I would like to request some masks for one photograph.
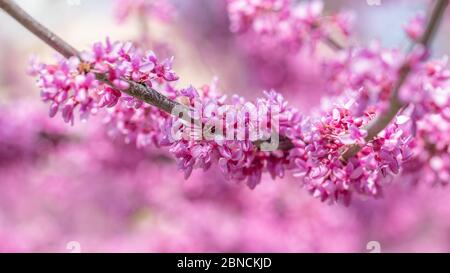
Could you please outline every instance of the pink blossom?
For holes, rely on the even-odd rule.
[[[426,20],[425,21],[425,16],[422,15],[424,14],[418,14],[418,15],[410,20],[408,24],[404,26],[405,32],[407,33],[408,37],[414,41],[418,40],[420,38],[424,31]]]
[[[327,40],[332,25],[346,35],[348,35],[350,18],[349,14],[333,16],[330,21],[322,14],[323,8],[323,2],[319,0],[296,3],[290,0],[227,0],[231,31],[251,35],[257,35],[252,38],[257,40],[260,47],[276,48],[280,50],[292,50],[297,51],[303,47],[315,48],[316,41]]]
[[[114,8],[115,16],[116,19],[120,24],[130,17],[130,15],[134,13],[141,14],[148,16],[151,18],[155,17],[162,21],[168,21],[172,20],[176,12],[175,8],[172,3],[168,0],[116,0]]]

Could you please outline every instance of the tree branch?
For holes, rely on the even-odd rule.
[[[23,26],[66,58],[80,55],[77,50],[47,28],[38,22],[12,0],[0,0],[0,7]],[[191,109],[189,107],[172,100],[163,95],[156,90],[145,85],[129,80],[123,79],[129,83],[129,88],[121,91],[127,94],[145,102],[166,112],[171,115],[176,106],[179,111],[177,112],[191,113]],[[291,149],[293,146],[292,141],[288,138],[284,137],[280,137],[280,149],[287,150]],[[102,73],[96,73],[96,78],[101,81],[115,88],[113,84],[109,80],[107,75]],[[194,122],[194,124],[201,124],[201,122],[194,119],[188,115],[184,115],[180,116],[189,123]],[[262,142],[256,140],[255,144],[258,148]]]
[[[16,20],[23,26],[62,55],[67,58],[74,56],[78,56],[79,52],[73,47],[37,21],[11,0],[0,0],[0,8],[2,9]],[[157,91],[142,84],[127,80],[130,85],[128,89],[122,91],[129,95],[137,98],[170,114],[171,112],[176,106],[183,107],[183,105],[169,99],[161,94]],[[97,79],[104,82],[112,87],[114,87],[108,79],[107,74],[96,73]]]
[[[399,110],[403,107],[403,103],[399,100],[399,92],[411,71],[409,63],[405,62],[400,69],[399,73],[399,77],[393,89],[390,100],[390,105],[389,109],[370,124],[367,130],[368,135],[364,138],[367,143],[372,140],[384,129],[385,129],[396,116]],[[426,48],[428,48],[430,43],[448,4],[448,0],[437,0],[429,18],[427,26],[422,36],[417,42]],[[354,156],[363,148],[359,145],[350,145],[341,157],[345,161]]]
[[[329,36],[327,36],[324,41],[324,43],[332,49],[338,51],[342,50],[345,48],[341,44]]]
[[[0,8],[2,9],[31,32],[65,57],[78,56],[79,52],[73,47],[42,25],[11,0],[0,0]],[[368,128],[368,134],[365,139],[368,143],[381,132],[395,117],[403,105],[398,98],[398,94],[400,89],[406,80],[411,70],[409,64],[405,63],[399,71],[399,78],[393,90],[390,101],[390,106],[389,110],[375,120]],[[130,85],[130,87],[122,92],[139,99],[170,114],[175,107],[179,107],[189,112],[190,108],[168,98],[163,95],[154,89],[140,83],[127,80]],[[418,43],[428,47],[448,4],[448,0],[438,0],[431,14],[426,30]],[[357,154],[362,147],[358,145],[353,145],[348,148],[341,157],[344,161]],[[290,150],[293,146],[292,141],[288,138],[280,136],[280,149],[285,150]],[[109,85],[114,86],[109,81],[107,75],[98,73],[97,79],[104,82]],[[336,48],[342,48],[339,44],[328,41]],[[193,119],[188,118],[189,123]]]

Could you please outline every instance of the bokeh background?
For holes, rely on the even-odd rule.
[[[413,185],[399,181],[388,187],[383,198],[378,200],[354,200],[349,207],[323,204],[304,191],[294,177],[288,174],[284,179],[275,181],[265,175],[261,184],[252,191],[242,184],[225,181],[214,168],[205,173],[197,171],[186,182],[174,161],[163,149],[139,149],[107,135],[100,116],[74,126],[66,125],[59,119],[49,119],[46,105],[40,101],[39,90],[34,84],[34,79],[26,74],[29,57],[35,54],[41,59],[51,61],[55,52],[0,11],[0,251],[7,252],[98,252],[223,252],[370,252],[374,243],[384,252],[446,252],[450,250],[450,188],[430,185]],[[53,0],[22,0],[17,2],[36,18],[78,49],[83,49],[107,36],[114,40],[136,40],[164,56],[175,56],[174,69],[181,78],[180,85],[200,86],[218,77],[220,89],[225,93],[256,97],[263,90],[274,88],[288,98],[289,102],[307,113],[318,104],[325,94],[319,61],[311,57],[309,52],[288,55],[282,60],[253,56],[239,36],[230,32],[225,0],[170,0],[174,8],[167,17],[131,14],[123,18],[119,15],[127,1]],[[365,0],[325,1],[325,13],[348,9],[355,14],[354,32],[348,44],[366,45],[376,39],[385,47],[407,48],[408,42],[402,26],[415,14],[428,8],[429,1],[405,1],[381,0],[381,5],[371,7]],[[450,18],[446,18],[433,46],[435,55],[449,53]],[[327,49],[320,49],[326,56]]]

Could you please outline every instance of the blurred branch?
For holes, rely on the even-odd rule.
[[[411,71],[411,65],[406,61],[399,70],[399,77],[393,89],[390,100],[390,106],[388,110],[377,118],[367,129],[367,135],[364,140],[368,142],[374,139],[383,129],[387,127],[397,114],[399,110],[403,107],[403,103],[399,100],[399,92]],[[437,0],[429,17],[427,25],[422,37],[416,42],[426,48],[428,48],[431,42],[433,35],[437,29],[448,4],[448,0]],[[362,148],[360,145],[351,145],[344,153],[341,158],[345,161],[357,154]],[[412,46],[410,53],[414,48]]]
[[[0,0],[0,8],[4,10],[8,14],[16,20],[23,26],[65,57],[68,58],[72,56],[78,55],[78,51],[63,40],[44,26],[38,22],[20,7],[13,1],[7,0]]]
[[[329,36],[325,38],[324,43],[330,47],[331,49],[339,51],[344,49],[344,46],[343,46],[335,40]]]
[[[73,47],[37,21],[11,0],[0,0],[0,8],[2,9],[27,29],[62,55],[67,58],[74,56],[78,56],[79,52]],[[157,91],[142,84],[127,80],[130,85],[130,88],[122,91],[145,102],[159,108],[164,111],[170,114],[171,112],[176,106],[183,107],[183,105],[169,99],[161,94]],[[98,80],[102,81],[114,88],[113,84],[109,80],[107,74],[97,73],[96,75]]]

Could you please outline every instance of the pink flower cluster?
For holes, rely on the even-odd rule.
[[[253,188],[261,179],[262,172],[269,170],[273,177],[284,175],[285,151],[278,155],[259,151],[250,139],[241,140],[213,141],[198,141],[184,138],[178,141],[170,140],[168,131],[178,119],[169,117],[167,113],[145,104],[141,101],[119,92],[128,88],[130,80],[156,88],[163,94],[172,99],[187,100],[186,104],[192,107],[196,101],[205,107],[212,104],[225,107],[225,97],[217,97],[214,86],[206,86],[199,92],[193,87],[177,90],[168,83],[179,79],[171,69],[171,59],[160,62],[152,52],[142,53],[129,43],[113,42],[106,40],[105,44],[95,43],[90,51],[81,52],[80,58],[60,59],[56,65],[48,65],[32,61],[30,74],[37,76],[42,98],[46,102],[50,102],[50,116],[52,117],[61,112],[64,120],[73,124],[76,109],[80,112],[81,117],[85,118],[103,108],[110,108],[105,120],[112,136],[124,136],[126,142],[134,142],[140,147],[152,144],[158,146],[170,146],[170,150],[179,160],[179,167],[184,170],[187,179],[194,168],[208,169],[212,163],[217,163],[228,178],[235,180],[247,180],[248,185]],[[276,104],[280,110],[280,133],[287,133],[290,127],[298,118],[298,114],[291,113],[292,109],[288,107],[282,97],[274,92],[268,92],[266,98],[258,100],[257,104],[268,108]],[[107,80],[113,84],[114,88],[96,79],[96,73],[107,74]],[[243,98],[235,97],[232,101],[235,107],[243,107],[246,102]],[[226,124],[232,128],[235,124]],[[256,126],[247,124],[250,128]]]
[[[383,181],[390,181],[393,177],[385,174],[401,174],[416,182],[420,180],[439,182],[448,180],[448,131],[450,104],[450,70],[447,64],[447,57],[438,60],[424,61],[428,53],[418,46],[408,55],[403,54],[396,50],[387,50],[382,48],[377,44],[373,44],[369,47],[360,49],[354,48],[339,52],[335,58],[325,63],[324,67],[331,92],[350,99],[340,104],[346,105],[354,116],[360,118],[366,116],[382,114],[390,107],[390,98],[401,73],[406,64],[411,71],[409,76],[399,91],[400,100],[405,105],[396,118],[379,136],[369,143],[365,144],[357,156],[351,158],[347,166],[355,159],[359,159],[370,175],[363,178],[366,183],[372,185],[370,191],[374,195],[379,195]],[[356,132],[355,143],[358,136],[365,137],[359,132],[348,127],[348,133]],[[329,111],[333,107],[329,105],[324,107]],[[374,164],[379,166],[375,169],[370,169]],[[332,100],[337,101],[335,96]]]
[[[151,87],[166,82],[174,81],[178,79],[171,68],[172,59],[168,59],[160,62],[152,51],[142,53],[129,42],[125,43],[117,42],[111,43],[107,38],[105,44],[99,43],[94,44],[91,51],[80,52],[80,57],[72,57],[68,59],[60,58],[56,64],[48,65],[32,60],[30,70],[30,74],[38,77],[37,84],[41,90],[42,100],[51,104],[49,114],[52,118],[60,111],[65,122],[73,124],[76,110],[80,113],[81,119],[85,119],[92,113],[97,112],[99,108],[113,107],[117,104],[121,95],[125,101],[134,101],[131,97],[125,96],[118,90],[126,90],[129,86],[128,79]],[[106,74],[106,80],[112,83],[115,88],[111,88],[108,84],[96,79],[98,73]]]
[[[400,51],[383,48],[379,43],[371,43],[368,47],[358,48],[349,48],[345,50],[337,52],[333,57],[323,63],[323,69],[328,85],[328,91],[333,94],[339,94],[350,91],[359,90],[361,94],[368,102],[385,101],[389,99],[392,88],[397,78],[397,72],[402,64],[404,57]]]
[[[284,94],[291,93],[306,93],[312,88],[323,91],[321,80],[316,73],[320,73],[320,65],[326,54],[321,54],[323,48],[340,49],[349,36],[353,19],[353,15],[349,12],[342,12],[330,14],[325,14],[323,1],[262,0],[227,0],[228,14],[231,31],[237,34],[235,40],[237,47],[245,57],[246,64],[249,68],[247,73],[251,73],[253,81],[250,83],[258,82],[258,87],[264,89],[275,88]],[[314,92],[315,96],[320,96],[323,92]],[[310,58],[312,53],[315,58]]]
[[[376,139],[366,144],[359,154],[349,160],[348,166],[357,158],[370,175],[363,178],[367,185],[372,184],[370,192],[374,195],[379,195],[383,181],[390,181],[393,177],[385,174],[401,174],[415,182],[422,180],[436,183],[448,181],[448,159],[449,147],[448,130],[450,118],[450,70],[447,64],[447,57],[438,60],[424,61],[428,53],[419,47],[413,50],[411,54],[405,56],[396,50],[387,50],[382,48],[377,44],[372,44],[370,48],[354,49],[340,52],[324,66],[331,92],[340,94],[340,98],[345,97],[351,97],[341,105],[347,105],[352,114],[359,118],[369,115],[383,114],[390,105],[390,99],[396,83],[402,70],[407,65],[411,71],[406,83],[399,89],[399,96],[404,106],[393,123],[386,128]],[[348,127],[348,134],[355,132],[354,141],[359,137],[365,137],[359,132]],[[368,167],[378,165],[375,170]],[[331,112],[329,105],[324,108]],[[321,197],[325,196],[318,192]],[[330,153],[330,149],[325,152]]]
[[[231,26],[231,31],[241,33],[252,33],[259,36],[258,43],[270,44],[279,48],[286,48],[296,50],[304,46],[309,46],[313,48],[318,41],[323,41],[328,39],[331,32],[336,30],[344,36],[349,36],[352,17],[350,13],[341,13],[327,17],[323,16],[323,2],[318,0],[295,3],[290,0],[228,0],[228,10]]]
[[[172,19],[175,13],[175,8],[170,0],[116,0],[114,11],[117,22],[123,22],[134,13],[141,14],[153,18],[157,18],[162,21],[168,21]]]
[[[237,109],[246,107],[246,100],[235,95],[231,100],[232,104],[225,104],[227,97],[218,95],[216,91],[216,84],[206,85],[198,90],[193,87],[178,90],[166,85],[167,90],[164,94],[169,97],[183,102],[187,105],[193,107],[200,105],[201,109],[198,115],[205,126],[201,129],[196,125],[187,124],[183,121],[174,117],[169,117],[167,113],[153,107],[139,103],[134,105],[124,101],[110,111],[106,120],[112,134],[118,133],[124,136],[126,141],[135,141],[138,147],[145,146],[151,144],[158,146],[168,146],[171,153],[177,158],[179,169],[183,170],[187,179],[195,168],[200,168],[206,171],[213,165],[218,165],[224,175],[230,180],[241,181],[245,180],[250,188],[254,188],[260,181],[263,172],[269,172],[273,178],[284,176],[284,171],[290,162],[286,160],[287,152],[279,151],[274,153],[261,151],[248,135],[247,129],[243,140],[238,140],[235,130],[240,124],[244,124],[248,128],[254,128],[258,126],[257,122],[248,120],[239,120],[247,117],[236,117],[231,121],[223,121],[222,135],[218,138],[209,139],[204,136],[206,124],[216,124],[218,118],[224,117],[214,116],[231,106]],[[257,106],[270,108],[276,105],[279,110],[277,114],[280,123],[279,132],[286,135],[293,131],[292,125],[301,119],[299,113],[288,106],[281,95],[272,91],[266,93],[266,97],[257,100]],[[173,139],[172,129],[175,128],[180,132],[181,138]],[[233,132],[233,139],[227,139],[228,132]],[[220,129],[213,126],[213,130]]]
[[[414,127],[416,136],[413,140],[412,147],[415,156],[404,166],[404,171],[402,174],[405,180],[408,180],[415,184],[421,183],[434,185],[439,184],[447,184],[450,180],[450,120],[441,114],[428,114],[419,120],[415,128]]]
[[[329,90],[333,94],[351,93],[360,109],[359,113],[366,108],[383,110],[387,107],[394,88],[402,69],[405,69],[405,63],[412,71],[404,86],[399,90],[400,99],[405,103],[412,103],[416,106],[414,118],[422,116],[426,113],[448,112],[447,108],[450,100],[448,91],[450,80],[450,71],[447,64],[447,57],[429,61],[424,61],[428,54],[422,47],[416,47],[410,54],[406,55],[397,50],[385,50],[376,43],[367,48],[352,48],[339,52],[335,58],[327,61],[324,65],[324,70]]]
[[[409,145],[411,138],[408,129],[403,120],[398,120],[389,126],[375,139],[369,143],[365,143],[364,138],[367,133],[363,128],[373,119],[374,114],[367,111],[363,117],[357,117],[346,107],[336,105],[329,111],[324,113],[322,117],[315,121],[310,122],[303,131],[302,141],[297,141],[295,149],[291,150],[289,157],[295,162],[294,175],[301,178],[304,185],[313,195],[323,201],[349,203],[352,193],[376,197],[382,195],[382,186],[391,181],[393,176],[399,174],[402,164],[410,159],[412,155]],[[342,154],[353,144],[364,144],[363,149],[355,156],[346,161],[342,160]]]
[[[349,203],[353,193],[376,197],[382,195],[382,187],[403,170],[403,165],[413,157],[413,152],[421,153],[420,148],[428,149],[430,144],[416,141],[413,136],[423,115],[438,114],[444,119],[448,118],[448,72],[445,62],[421,63],[423,54],[411,54],[407,59],[415,76],[405,84],[404,89],[417,95],[408,97],[413,106],[405,110],[373,140],[366,144],[367,127],[385,108],[400,67],[395,51],[388,51],[377,47],[346,53],[348,57],[333,64],[336,75],[331,81],[345,91],[340,96],[345,102],[323,107],[319,112],[319,117],[304,117],[297,109],[290,107],[281,95],[273,91],[266,92],[265,96],[256,100],[256,105],[269,109],[275,107],[280,111],[275,115],[279,123],[276,133],[291,140],[293,149],[266,151],[260,148],[260,143],[247,136],[250,129],[260,126],[246,116],[229,121],[225,118],[223,128],[210,127],[214,131],[232,131],[240,126],[244,127],[246,137],[242,139],[205,138],[204,124],[224,118],[210,113],[217,113],[229,106],[239,109],[245,108],[248,102],[243,97],[233,96],[228,104],[225,96],[219,95],[215,84],[197,89],[193,87],[178,89],[171,83],[178,79],[171,67],[171,59],[160,62],[152,52],[142,53],[129,43],[111,42],[107,40],[105,44],[95,43],[91,51],[80,53],[81,58],[73,57],[68,60],[61,60],[55,65],[33,64],[32,73],[37,74],[44,101],[50,101],[50,115],[54,116],[60,108],[64,120],[73,123],[75,108],[85,117],[101,108],[110,108],[105,120],[111,135],[124,137],[126,142],[133,142],[139,147],[149,146],[169,146],[169,151],[177,158],[179,167],[187,179],[195,168],[206,170],[216,164],[227,179],[246,182],[251,189],[259,184],[263,173],[267,172],[274,178],[284,176],[286,170],[292,170],[305,188],[322,201]],[[187,124],[182,120],[120,92],[129,87],[130,80],[156,89],[164,95],[185,105],[200,110],[197,114],[202,126]],[[443,154],[448,153],[448,138],[441,139],[448,128],[433,132],[437,149]],[[353,144],[364,146],[357,155],[345,161],[341,155]],[[438,175],[444,179],[449,163],[432,160],[430,168],[439,168]],[[114,88],[96,79],[96,73],[106,74]],[[176,127],[182,137],[174,140],[170,131]],[[273,127],[263,133],[268,136]],[[438,159],[445,161],[445,156]]]
[[[250,188],[254,188],[261,180],[262,172],[269,172],[273,178],[278,177],[283,177],[285,169],[289,167],[289,162],[286,158],[287,152],[283,151],[270,152],[261,150],[247,135],[244,140],[232,139],[197,140],[190,138],[182,139],[171,144],[170,151],[177,157],[180,169],[184,170],[186,178],[189,176],[194,168],[200,168],[207,170],[215,162],[228,179],[239,181],[245,180]],[[288,107],[286,102],[281,95],[273,91],[265,93],[265,97],[258,99],[256,104],[260,107],[266,107],[268,108],[276,106],[280,111],[276,114],[280,124],[278,132],[286,135],[294,130],[294,125],[302,118],[295,109]],[[231,106],[225,104],[225,97],[215,97],[210,93],[211,87],[205,87],[202,94],[207,97],[201,97],[195,89],[191,89],[189,94],[191,101],[198,99],[202,100],[203,109],[205,109],[212,103],[218,106],[217,113],[223,108]],[[231,121],[225,120],[223,130],[225,135],[239,126],[244,125],[247,132],[253,128],[256,128],[261,121],[247,120],[247,117],[237,117]],[[241,97],[235,96],[231,99],[233,108],[241,109],[246,107],[246,101]],[[270,132],[263,130],[262,134],[267,137],[270,136]],[[181,129],[184,133],[191,131],[185,127]],[[169,128],[173,128],[173,123],[168,123]],[[265,120],[261,122],[269,122]]]
[[[403,101],[414,104],[415,108],[412,115],[415,120],[420,119],[427,114],[441,114],[444,119],[450,122],[450,70],[448,67],[448,56],[443,57],[443,58],[421,63],[417,63],[414,67],[413,75],[409,77],[405,86],[401,89],[400,96]]]

